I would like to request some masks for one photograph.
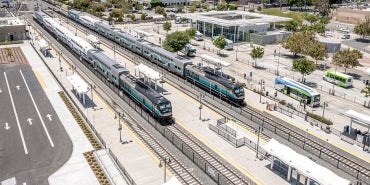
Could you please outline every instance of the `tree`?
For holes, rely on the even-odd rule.
[[[208,9],[210,5],[209,4],[208,2],[204,2],[203,4],[202,2],[202,8],[204,9]]]
[[[315,60],[316,65],[318,60],[323,60],[327,58],[328,58],[327,49],[326,45],[318,42],[316,41],[314,41],[314,44],[312,44],[308,51],[308,55],[314,59],[316,59]]]
[[[228,7],[229,10],[237,10],[238,6],[238,5],[234,3],[230,3]]]
[[[188,35],[189,39],[195,38],[194,37],[196,33],[196,29],[194,28],[189,28],[191,29],[187,29],[186,28],[185,33]]]
[[[362,36],[362,40],[363,38],[364,40],[365,36],[369,36],[370,34],[370,20],[368,16],[366,17],[365,18],[365,22],[357,25],[355,26],[354,31],[355,33]]]
[[[162,0],[152,0],[150,3],[151,7],[159,7],[163,6]]]
[[[144,20],[146,19],[147,15],[146,13],[142,13],[141,15],[141,19]]]
[[[167,35],[163,43],[163,47],[167,50],[173,52],[177,52],[183,49],[188,42],[189,44],[189,38],[186,34],[185,32],[177,31],[172,33],[171,33]]]
[[[168,35],[168,31],[171,30],[172,24],[170,22],[166,22],[163,24],[163,28],[167,33]]]
[[[196,10],[196,6],[190,6],[189,8],[189,12],[192,13],[194,13]]]
[[[328,17],[330,13],[330,7],[329,0],[313,0],[313,4],[315,7],[314,9],[318,11],[319,15],[323,17]]]
[[[157,6],[155,8],[155,13],[157,14],[161,14],[162,16],[164,12],[165,14],[165,11],[163,7]]]
[[[130,18],[131,18],[132,21],[135,21],[136,17],[135,14],[131,14]]]
[[[123,17],[121,16],[119,16],[118,19],[119,22],[122,22],[123,21]]]
[[[218,48],[219,49],[219,53],[218,51],[219,54],[221,49],[222,51],[225,47],[227,43],[225,37],[222,35],[218,37],[213,41],[214,46]]]
[[[228,4],[224,2],[220,2],[222,3],[218,3],[216,9],[219,11],[223,11],[227,10],[228,6]]]
[[[345,74],[348,67],[349,68],[357,67],[359,64],[358,58],[359,59],[363,57],[363,54],[359,51],[355,49],[354,50],[350,50],[348,47],[348,49],[340,50],[340,51],[335,53],[333,57],[332,63],[333,63],[337,66],[346,68],[345,69]]]
[[[299,72],[301,75],[302,73],[302,82],[305,82],[304,77],[305,76],[311,74],[314,70],[315,72],[316,67],[314,63],[306,58],[302,58],[293,61],[293,70]]]
[[[303,32],[296,32],[289,36],[283,43],[283,47],[286,49],[290,50],[290,52],[292,52],[294,56],[297,56],[299,54],[307,54],[307,52],[311,46],[310,44],[315,43],[314,33],[309,31],[305,31]]]
[[[362,92],[360,93],[364,93],[365,95],[363,96],[368,97],[370,96],[370,86],[366,87],[360,91]]]
[[[285,28],[288,30],[286,31],[291,31],[296,32],[298,28],[299,23],[296,21],[294,20],[290,20],[292,21],[289,21],[285,23]]]
[[[251,51],[250,56],[251,56],[254,61],[255,59],[255,66],[257,66],[257,60],[263,57],[264,53],[264,48],[260,47],[254,47]]]

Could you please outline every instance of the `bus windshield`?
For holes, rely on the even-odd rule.
[[[312,98],[315,99],[312,101],[316,102],[320,102],[320,95],[316,95]]]

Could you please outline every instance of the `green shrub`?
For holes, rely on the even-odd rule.
[[[325,124],[329,125],[333,125],[333,122],[330,120],[323,117],[319,115],[307,112],[307,116],[308,116]]]
[[[284,100],[280,100],[279,103],[283,105],[286,105],[286,101]]]

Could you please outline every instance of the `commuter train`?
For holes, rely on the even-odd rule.
[[[94,48],[87,42],[79,37],[76,36],[67,29],[57,23],[50,17],[43,12],[35,12],[34,18],[50,32],[54,34],[56,38],[72,49],[79,57],[90,64],[93,68],[107,79],[111,83],[112,83],[127,94],[128,94],[131,99],[138,103],[147,110],[157,119],[163,123],[165,123],[172,120],[172,109],[171,102],[151,88],[145,84],[139,79],[134,76],[130,75],[129,71],[125,68],[100,51]]]
[[[197,84],[224,99],[229,100],[240,105],[245,105],[244,98],[245,96],[243,87],[238,83],[234,82],[231,77],[217,70],[211,70],[206,67],[199,67],[198,65],[194,65],[191,60],[184,58],[166,50],[146,40],[135,37],[130,34],[113,27],[102,22],[91,18],[87,18],[88,16],[82,14],[82,12],[74,10],[68,10],[68,16],[69,18],[83,25],[87,26],[86,19],[91,20],[87,27],[91,29],[131,51],[146,58],[150,61],[179,76]]]

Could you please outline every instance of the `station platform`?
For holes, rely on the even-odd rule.
[[[91,91],[87,94],[85,107],[80,99],[72,92],[72,86],[68,80],[67,77],[75,73],[71,66],[61,58],[61,63],[59,64],[58,56],[56,51],[52,49],[50,52],[52,57],[42,57],[46,62],[49,67],[63,85],[69,94],[73,97],[73,101],[78,102],[79,107],[89,119],[106,143],[108,148],[112,151],[137,185],[143,184],[156,185],[163,183],[163,168],[158,167],[159,161],[145,146],[125,125],[124,121],[120,120],[123,126],[122,135],[122,140],[125,142],[120,143],[119,139],[118,122],[113,112],[95,90],[92,93],[95,106],[91,106]],[[75,136],[70,136],[74,145],[73,157],[63,167],[52,175],[49,179],[50,184],[76,184],[85,178],[88,184],[99,184],[82,153],[93,150],[90,144],[76,122],[69,121],[66,117],[66,122],[72,125],[71,127],[65,126],[68,133],[75,132]],[[55,102],[60,107],[64,107],[65,111],[70,114],[58,96],[57,92],[61,91],[56,82],[46,68],[40,57],[34,51],[32,46],[25,44],[22,49],[26,56],[32,56],[32,67],[38,75],[39,82],[48,94],[52,94],[49,89],[52,89],[55,95],[51,97],[51,102]],[[101,163],[107,164],[111,164],[110,158],[102,157],[101,160],[106,160]],[[115,169],[107,169],[111,176],[116,175]],[[167,169],[167,179],[173,176]],[[116,168],[112,165],[108,165],[104,168]],[[34,48],[39,48],[36,42]],[[63,69],[63,72],[60,72],[60,65]],[[65,117],[63,114],[59,117]]]

